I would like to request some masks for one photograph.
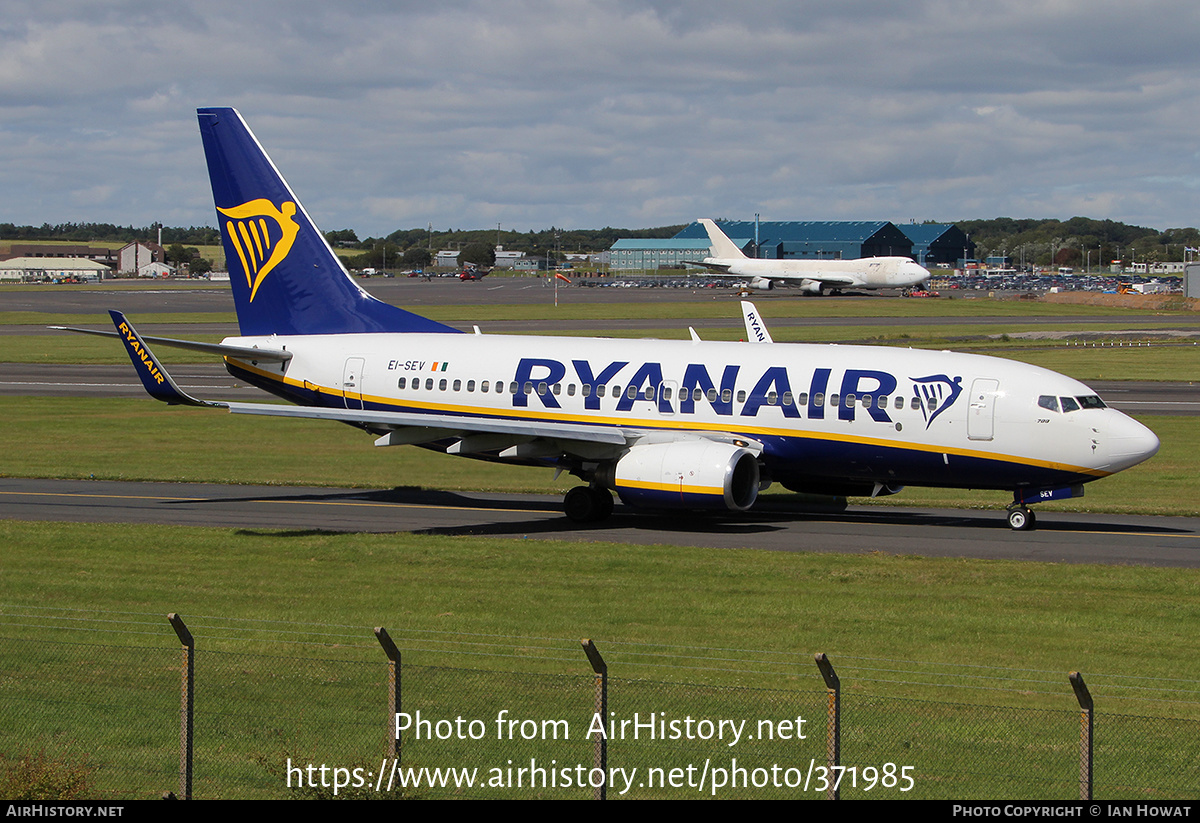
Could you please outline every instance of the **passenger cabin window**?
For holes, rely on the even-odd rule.
[[[406,378],[402,377],[398,381],[398,389],[402,389],[406,388]]]

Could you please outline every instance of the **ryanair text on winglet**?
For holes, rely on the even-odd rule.
[[[145,349],[137,335],[132,331],[125,322],[119,324],[118,329],[125,335],[128,347],[137,354],[149,372],[151,377],[159,384],[164,383],[164,377]]]

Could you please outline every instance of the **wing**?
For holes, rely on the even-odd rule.
[[[733,263],[718,263],[702,261],[680,261],[687,265],[693,265],[701,267],[717,273],[728,273]]]
[[[476,455],[484,453],[505,460],[531,460],[568,454],[585,459],[608,459],[645,440],[663,439],[665,432],[587,423],[570,423],[512,418],[492,418],[467,415],[433,414],[385,410],[361,410],[276,404],[209,401],[196,398],[181,390],[150,349],[146,340],[120,312],[110,311],[117,332],[58,328],[120,338],[149,395],[168,404],[224,408],[235,414],[330,420],[358,426],[378,435],[376,446],[420,444],[454,440],[445,450],[451,454]],[[171,340],[167,344],[234,357],[282,360],[292,357],[289,352]],[[759,454],[763,446],[722,432],[705,432],[701,438],[718,442],[738,442]]]

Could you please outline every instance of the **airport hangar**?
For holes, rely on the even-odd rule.
[[[763,259],[830,260],[885,256],[907,256],[926,266],[957,265],[964,257],[973,259],[975,244],[954,224],[906,224],[899,226],[887,221],[717,221],[717,225],[749,256]],[[616,271],[676,268],[709,255],[709,241],[705,229],[698,223],[692,223],[671,239],[626,239],[615,242],[609,253],[610,269]]]

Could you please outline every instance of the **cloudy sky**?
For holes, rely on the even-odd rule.
[[[1200,225],[1200,47],[1200,5],[1193,0],[976,0],[713,2],[394,0],[206,0],[199,2],[4,0],[0,29],[0,223],[215,224],[194,109],[225,104],[239,109],[322,229],[355,228],[361,237],[432,224],[437,228],[646,227],[713,218],[908,220],[1088,216],[1163,228]]]

